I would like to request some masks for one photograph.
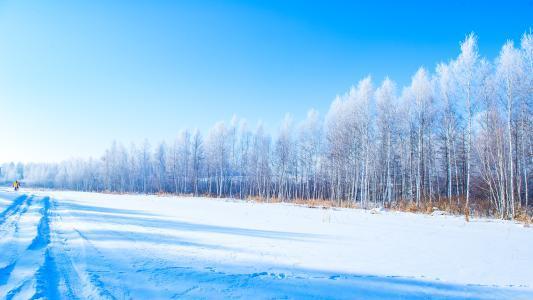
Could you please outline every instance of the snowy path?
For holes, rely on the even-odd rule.
[[[138,299],[227,298],[262,299],[283,298],[380,299],[384,298],[437,299],[533,299],[533,230],[510,222],[476,220],[467,224],[461,218],[393,213],[372,214],[366,211],[313,209],[281,204],[257,204],[244,202],[172,197],[113,195],[66,192],[38,192],[16,193],[0,191],[0,299]]]

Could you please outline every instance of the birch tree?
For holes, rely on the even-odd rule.
[[[476,90],[476,80],[479,57],[477,47],[477,38],[472,32],[461,44],[461,53],[454,63],[454,71],[462,97],[464,97],[467,120],[466,153],[466,199],[465,210],[469,209],[470,191],[471,156],[472,134],[473,96],[474,98]],[[466,210],[465,212],[466,219],[468,220],[468,212]]]
[[[515,48],[513,42],[508,41],[502,48],[497,59],[496,75],[501,85],[501,96],[506,108],[507,118],[507,132],[508,154],[508,164],[509,162],[508,173],[509,178],[507,195],[510,201],[507,212],[513,219],[515,215],[515,184],[513,158],[513,143],[512,124],[514,105],[519,95],[520,82],[523,76],[523,71],[522,58],[519,50]]]

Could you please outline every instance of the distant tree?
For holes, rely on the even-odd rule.
[[[476,35],[470,33],[460,45],[460,53],[456,59],[438,64],[433,74],[424,68],[417,69],[408,86],[398,89],[393,81],[386,77],[375,90],[370,76],[365,77],[345,92],[335,97],[322,120],[317,111],[311,109],[303,122],[295,122],[288,114],[273,137],[260,122],[255,130],[250,130],[246,122],[234,116],[229,123],[217,122],[207,133],[204,140],[200,131],[179,131],[172,143],[161,142],[152,149],[148,140],[138,145],[133,144],[127,149],[115,140],[98,159],[72,159],[57,163],[5,163],[0,166],[0,181],[4,183],[19,179],[32,186],[90,191],[152,193],[157,192],[190,193],[220,197],[259,198],[270,201],[273,197],[283,201],[318,199],[364,207],[401,205],[404,201],[423,209],[432,209],[435,203],[463,209],[467,219],[471,210],[481,207],[504,218],[516,218],[518,209],[527,213],[531,205],[531,176],[533,145],[533,40],[531,31],[522,36],[519,49],[510,41],[505,44],[494,62],[481,58],[478,52]]]

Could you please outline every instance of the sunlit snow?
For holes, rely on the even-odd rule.
[[[343,209],[311,208],[286,204],[265,204],[224,199],[219,199],[65,192],[24,191],[17,194],[6,190],[0,193],[0,298],[35,298],[58,299],[81,298],[104,299],[238,298],[250,299],[295,298],[367,299],[372,298],[533,299],[533,229],[512,222],[475,219],[468,223],[461,217]]]

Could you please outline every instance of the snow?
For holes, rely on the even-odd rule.
[[[2,190],[0,196],[0,298],[28,299],[33,298],[59,299],[64,298],[116,299],[229,298],[261,299],[284,298],[380,299],[385,298],[439,299],[533,299],[533,229],[508,221],[474,219],[467,224],[462,217],[443,215],[421,215],[380,210],[375,211],[311,208],[287,204],[265,204],[233,200],[143,195],[119,195],[55,191],[22,191],[18,193]]]

